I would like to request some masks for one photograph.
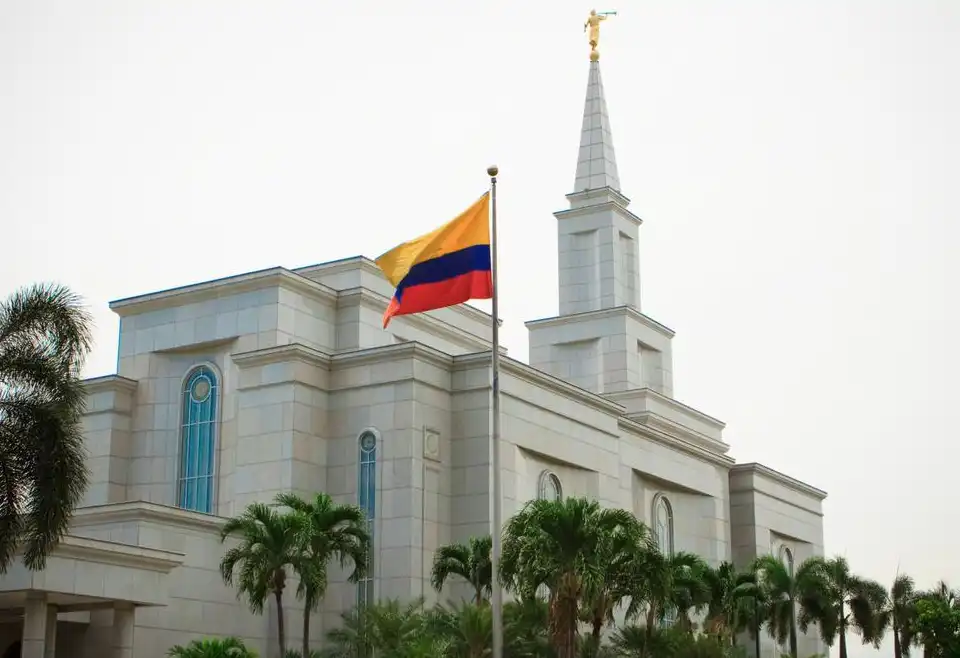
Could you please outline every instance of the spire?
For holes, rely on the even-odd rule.
[[[608,187],[619,193],[620,184],[601,75],[599,61],[591,57],[585,104],[574,191],[576,193]]]

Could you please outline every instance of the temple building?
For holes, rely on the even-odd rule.
[[[118,373],[90,380],[85,429],[92,481],[70,531],[40,573],[14,566],[0,581],[0,655],[33,658],[162,658],[171,646],[206,636],[239,636],[262,656],[276,656],[276,618],[272,607],[255,616],[222,581],[218,567],[226,547],[218,535],[225,517],[238,514],[250,503],[291,491],[308,497],[321,490],[366,510],[375,541],[370,578],[353,585],[337,571],[311,629],[317,648],[345,610],[368,601],[388,598],[442,600],[468,594],[455,582],[439,596],[430,588],[430,566],[437,547],[489,532],[489,445],[491,430],[491,317],[469,305],[395,318],[385,331],[380,319],[393,291],[370,258],[356,257],[295,269],[278,267],[115,301],[110,308],[120,317]],[[777,553],[793,564],[823,553],[822,491],[757,463],[736,464],[723,437],[724,422],[673,398],[672,329],[642,312],[639,283],[641,222],[621,188],[600,66],[596,58],[590,62],[578,158],[567,208],[555,213],[559,254],[559,315],[529,321],[529,364],[502,359],[502,459],[504,518],[535,497],[587,496],[632,511],[652,528],[662,551],[693,551],[714,565],[728,559],[743,567],[759,554]],[[285,602],[288,645],[298,649],[302,610],[291,586]],[[814,632],[799,637],[799,655],[817,654],[824,648]],[[764,633],[762,656],[774,656],[776,644]]]

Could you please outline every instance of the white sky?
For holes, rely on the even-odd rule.
[[[943,577],[960,587],[960,515],[956,502],[958,450],[951,409],[958,401],[957,292],[960,202],[947,186],[960,175],[960,3],[955,0],[633,0],[605,8],[621,12],[602,31],[603,72],[624,193],[640,217],[643,312],[673,328],[676,398],[729,423],[725,436],[738,460],[762,462],[829,491],[825,523],[828,554],[845,553],[858,573],[889,583],[899,566],[926,587]],[[115,367],[117,322],[105,305],[112,299],[276,265],[294,267],[362,253],[372,257],[449,219],[484,191],[488,162],[501,166],[501,279],[506,342],[513,356],[526,360],[525,321],[557,313],[556,212],[572,189],[587,71],[587,47],[580,27],[591,6],[570,0],[459,2],[184,0],[1,0],[0,5],[0,295],[36,280],[62,280],[91,300],[99,327],[89,375],[110,373]],[[866,655],[854,638],[851,656]]]

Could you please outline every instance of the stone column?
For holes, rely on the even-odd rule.
[[[134,632],[134,608],[132,604],[124,603],[117,603],[114,609],[113,640],[113,658],[132,658],[133,654]]]
[[[28,592],[25,605],[21,650],[21,658],[46,658],[45,651],[45,646],[48,635],[47,629],[48,623],[48,609],[46,595],[42,593]]]
[[[44,658],[55,658],[56,654],[56,644],[58,625],[58,609],[56,605],[47,603],[45,637],[45,641]]]

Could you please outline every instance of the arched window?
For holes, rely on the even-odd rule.
[[[374,520],[376,516],[376,464],[378,436],[374,430],[369,429],[362,432],[358,439],[358,505],[364,513],[366,518],[367,530],[371,540],[371,548],[365,577],[358,582],[358,606],[363,606],[374,601],[374,552],[372,548],[375,542],[374,531]]]
[[[653,521],[654,537],[661,553],[668,556],[673,554],[674,550],[674,522],[672,508],[667,498],[659,493],[655,498],[653,504]]]
[[[652,509],[654,539],[660,552],[667,557],[672,556],[674,552],[674,523],[672,507],[668,499],[662,494],[657,494],[654,499]],[[675,623],[677,616],[675,609],[671,608],[664,611],[664,616],[661,622],[661,627],[670,627]]]
[[[562,485],[557,475],[550,471],[543,471],[540,476],[538,487],[538,499],[558,501],[562,499]]]
[[[180,449],[177,503],[181,508],[207,513],[213,513],[217,437],[220,389],[216,373],[208,366],[198,366],[185,378],[182,390],[181,405]]]
[[[779,551],[779,559],[786,567],[788,572],[792,577],[794,574],[794,560],[792,552],[789,547],[782,545]]]

